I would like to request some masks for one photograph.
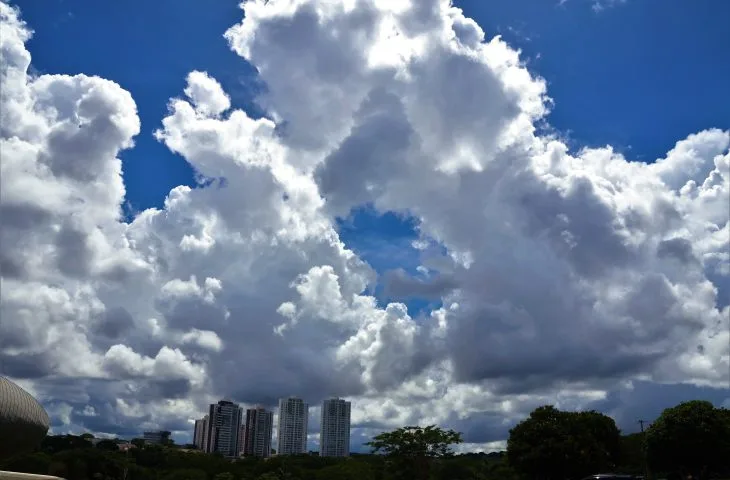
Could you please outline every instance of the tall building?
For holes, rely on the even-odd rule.
[[[283,455],[301,454],[307,452],[308,405],[302,399],[295,397],[279,399],[278,433],[277,446],[277,455]]]
[[[350,430],[351,402],[336,398],[323,401],[321,412],[320,441],[320,456],[325,457],[345,457],[349,456],[350,448]]]
[[[205,440],[205,446],[203,450],[207,453],[213,453],[220,452],[223,456],[234,458],[239,456],[240,449],[238,445],[239,436],[242,420],[242,410],[238,405],[230,401],[222,400],[215,404],[211,404],[209,408],[207,431],[207,437]]]
[[[242,453],[246,456],[269,457],[271,454],[271,443],[273,423],[273,412],[260,407],[259,408],[249,409],[246,411],[246,415]]]
[[[245,419],[242,415],[242,424],[239,430],[238,445],[239,452],[239,456],[243,456],[244,454],[244,446],[245,424]]]
[[[144,443],[153,444],[163,444],[168,443],[171,432],[167,431],[147,431],[143,432]]]
[[[208,422],[208,414],[202,418],[195,421],[194,433],[193,438],[193,442],[197,449],[203,450],[205,446],[207,438]]]

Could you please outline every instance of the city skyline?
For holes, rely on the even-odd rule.
[[[234,422],[231,428],[236,432],[238,456],[252,456],[267,457],[272,455],[272,445],[276,444],[276,455],[286,455],[308,453],[310,435],[317,436],[316,449],[322,456],[343,457],[350,455],[350,422],[351,402],[338,397],[333,397],[323,400],[321,405],[312,407],[300,397],[290,396],[279,399],[277,410],[270,410],[260,405],[244,408],[228,400],[222,400],[215,404],[209,404],[209,414],[201,418],[193,420],[193,446],[207,453],[218,451],[215,438],[223,438],[228,442],[229,432],[221,427],[216,429],[209,418],[215,419],[222,406],[229,406],[241,412],[241,422],[237,428]],[[319,428],[317,432],[309,433],[311,408],[319,409]],[[219,419],[217,425],[227,424]]]

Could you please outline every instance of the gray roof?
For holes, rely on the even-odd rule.
[[[48,415],[41,405],[30,394],[14,383],[4,377],[0,377],[0,432],[0,458],[4,458],[30,450],[37,446],[45,436],[49,428],[49,419]]]

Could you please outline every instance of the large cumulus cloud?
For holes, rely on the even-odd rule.
[[[277,397],[296,393],[314,403],[331,394],[352,397],[356,438],[385,427],[420,422],[444,423],[466,431],[470,448],[497,447],[511,424],[540,403],[555,402],[567,409],[599,404],[619,416],[631,382],[699,385],[709,389],[728,387],[730,240],[730,132],[713,129],[691,134],[653,164],[637,163],[608,147],[571,151],[559,138],[537,134],[536,123],[545,121],[551,104],[544,81],[526,70],[516,51],[444,1],[393,2],[253,1],[244,2],[245,18],[224,34],[232,49],[254,65],[267,89],[258,100],[269,118],[254,119],[233,107],[219,83],[204,72],[193,71],[154,135],[172,151],[184,157],[207,182],[205,186],[173,188],[161,209],[146,209],[127,224],[120,209],[125,195],[119,151],[132,147],[140,127],[133,98],[113,81],[85,75],[32,75],[26,43],[31,33],[16,10],[0,2],[2,21],[2,186],[0,349],[3,373],[21,380],[50,407],[57,430],[83,428],[113,434],[158,425],[183,432],[208,402],[226,395],[244,403],[274,404]],[[417,221],[421,262],[417,277],[396,268],[381,278],[339,239],[335,220],[364,205],[413,217]],[[414,296],[441,300],[442,308],[416,315],[400,303],[381,305],[368,293],[379,280],[395,299]]]

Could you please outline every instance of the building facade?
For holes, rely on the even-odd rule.
[[[195,421],[193,440],[194,445],[199,449],[204,450],[207,438],[208,422],[208,414],[202,418]]]
[[[249,409],[246,412],[246,416],[243,437],[243,447],[242,452],[244,456],[268,457],[271,455],[271,444],[273,425],[273,412],[260,407],[259,408]]]
[[[209,408],[207,431],[203,450],[207,453],[221,453],[224,457],[234,458],[239,456],[240,449],[238,443],[240,430],[242,422],[242,410],[238,405],[230,401],[223,400],[215,404],[211,404]]]
[[[296,397],[289,397],[279,400],[278,432],[277,445],[277,455],[284,455],[302,454],[307,452],[308,405],[308,404],[301,399]]]
[[[244,454],[244,450],[245,420],[246,422],[245,417],[242,416],[242,424],[239,430],[238,445],[239,452],[239,456],[243,456]]]
[[[350,432],[351,402],[336,398],[323,401],[321,412],[320,437],[320,456],[325,457],[345,457],[349,456],[350,450]]]
[[[166,444],[169,440],[171,432],[167,431],[147,431],[143,432],[144,443],[151,444]]]

